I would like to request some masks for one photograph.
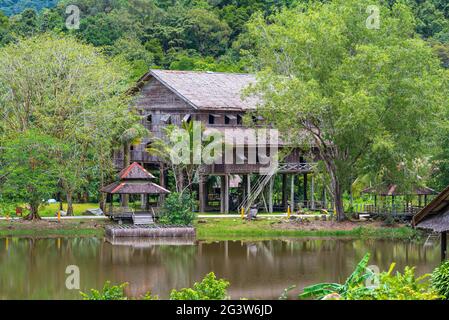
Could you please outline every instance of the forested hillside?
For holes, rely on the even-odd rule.
[[[9,16],[21,13],[23,11],[28,8],[31,8],[39,11],[45,8],[50,8],[55,6],[60,0],[0,0],[0,9],[5,15]]]
[[[254,13],[261,12],[266,16],[284,7],[293,7],[308,1],[304,0],[183,0],[61,0],[56,7],[39,11],[34,10],[52,6],[58,1],[6,0],[0,6],[7,15],[26,9],[8,18],[0,16],[0,46],[22,36],[28,36],[48,31],[72,33],[85,42],[104,48],[108,55],[122,57],[132,65],[132,77],[136,78],[151,66],[175,69],[186,69],[220,71],[243,71],[253,66],[251,59],[252,40],[245,34],[245,25]],[[449,5],[443,0],[408,0],[415,13],[417,32],[424,38],[429,40],[445,66],[449,66]],[[70,30],[65,29],[66,8],[70,4],[76,4],[81,10],[80,30]]]

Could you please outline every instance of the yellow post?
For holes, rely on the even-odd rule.
[[[8,251],[9,247],[9,239],[7,236],[5,243],[6,251]]]
[[[288,206],[287,213],[287,217],[290,218],[291,212],[290,206]]]
[[[241,209],[241,218],[244,219],[244,211],[245,211],[243,207]]]
[[[61,240],[59,237],[57,240],[57,249],[59,250],[61,247]]]
[[[57,217],[58,222],[60,222],[61,216],[60,210],[58,210]]]

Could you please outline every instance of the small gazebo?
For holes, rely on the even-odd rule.
[[[119,172],[119,181],[113,183],[102,188],[100,191],[107,194],[107,199],[110,205],[108,210],[104,213],[115,220],[121,221],[126,220],[132,220],[136,224],[145,224],[153,222],[154,216],[154,208],[150,208],[149,195],[157,195],[170,193],[168,192],[170,191],[150,181],[156,178],[149,172],[136,162]],[[118,195],[122,196],[127,195],[142,195],[145,200],[145,205],[142,206],[140,210],[135,210],[127,206],[115,207],[113,205],[114,195]]]
[[[404,195],[418,196],[419,203],[418,206],[421,207],[422,203],[422,198],[424,198],[424,206],[426,206],[428,201],[429,196],[437,194],[436,191],[428,187],[415,187],[409,192],[405,192],[401,191],[397,184],[392,184],[388,185],[386,184],[382,184],[367,188],[361,191],[362,194],[369,194],[374,195],[374,201],[377,206],[377,196],[384,197],[391,197],[391,203],[394,204],[395,196],[406,196]]]

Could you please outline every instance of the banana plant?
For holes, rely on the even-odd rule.
[[[324,283],[316,284],[311,286],[305,287],[303,293],[299,295],[299,298],[309,298],[313,297],[319,299],[321,299],[327,295],[334,293],[336,293],[344,299],[350,290],[354,293],[357,291],[371,290],[363,285],[366,280],[371,278],[375,276],[374,272],[368,268],[367,268],[370,257],[370,253],[367,253],[358,264],[353,272],[347,279],[344,284],[334,283]]]

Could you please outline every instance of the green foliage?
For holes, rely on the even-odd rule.
[[[193,288],[186,288],[179,290],[172,290],[170,294],[170,300],[224,300],[228,298],[227,293],[227,289],[229,286],[229,282],[225,280],[221,279],[217,280],[215,274],[212,272],[208,274],[204,278],[201,282],[193,284]]]
[[[305,288],[303,293],[299,297],[301,298],[314,297],[318,299],[324,299],[367,300],[435,300],[441,297],[435,289],[431,287],[429,281],[423,281],[429,277],[427,274],[418,278],[415,275],[415,268],[406,266],[402,275],[399,271],[394,275],[392,274],[395,264],[393,263],[388,271],[377,274],[367,267],[369,259],[369,254],[366,254],[362,261],[357,265],[356,269],[346,281],[344,285],[333,283],[326,283],[313,285]]]
[[[33,9],[37,11],[47,8],[54,7],[60,0],[2,0],[0,3],[0,11],[2,11],[8,16],[20,13],[27,9]]]
[[[181,193],[173,192],[167,196],[163,205],[161,216],[159,222],[163,224],[182,225],[191,225],[193,222],[196,216],[195,212],[192,211],[196,204],[195,198],[194,194],[190,194],[189,192],[185,192]]]
[[[364,282],[368,279],[373,277],[373,274],[371,270],[366,268],[369,261],[370,255],[368,252],[358,264],[353,272],[347,279],[344,284],[332,283],[323,283],[310,286],[306,287],[303,292],[299,297],[304,298],[314,297],[318,299],[322,299],[327,295],[335,293],[342,297],[342,298],[346,298],[349,294],[353,294],[366,291],[367,290],[364,286]]]
[[[447,300],[449,300],[449,261],[445,261],[438,267],[434,270],[431,276],[431,280],[432,286],[437,292]]]
[[[430,155],[434,137],[441,122],[443,110],[448,109],[448,76],[428,44],[414,34],[415,23],[413,13],[407,6],[399,2],[391,7],[367,0],[336,0],[323,4],[314,2],[304,6],[304,10],[285,10],[267,19],[259,15],[249,25],[250,34],[257,44],[253,52],[262,71],[258,75],[258,82],[253,91],[263,95],[264,105],[257,110],[266,120],[307,149],[311,140],[318,149],[324,166],[330,177],[332,194],[335,201],[338,218],[344,218],[341,200],[343,194],[358,176],[370,175],[373,180],[392,182],[399,184],[417,182],[418,176],[414,167],[416,159]],[[365,24],[366,19],[365,8],[374,4],[379,5],[382,23],[379,29],[368,29]]]
[[[89,293],[85,293],[81,292],[80,293],[84,300],[127,300],[125,293],[124,295],[124,290],[128,283],[124,283],[119,285],[112,285],[108,280],[101,291],[95,289],[91,289]]]
[[[415,273],[415,268],[406,266],[403,273],[397,272],[394,276],[391,271],[395,268],[393,263],[388,272],[383,272],[377,277],[378,284],[367,290],[350,292],[346,297],[349,300],[435,300],[440,298],[437,292],[430,287],[430,283],[427,281],[422,281],[430,275],[426,275],[416,278]]]
[[[51,137],[32,130],[17,133],[15,137],[6,141],[3,146],[3,149],[0,155],[0,176],[6,177],[2,187],[2,197],[7,198],[7,202],[19,204],[22,203],[28,203],[31,210],[30,219],[39,218],[38,214],[39,206],[43,204],[42,201],[51,197],[57,191],[58,173],[58,156],[67,147],[59,141]]]
[[[101,51],[92,46],[81,43],[71,36],[58,36],[51,34],[43,34],[38,36],[24,39],[0,49],[0,100],[3,118],[0,122],[0,141],[15,136],[21,132],[31,129],[60,141],[68,146],[58,154],[58,170],[55,182],[59,181],[66,194],[68,199],[77,192],[93,189],[96,195],[100,186],[107,182],[113,170],[111,155],[120,142],[120,138],[127,129],[131,127],[141,132],[143,128],[136,124],[139,119],[136,114],[129,112],[129,99],[123,94],[129,87],[126,74],[126,65],[106,58]],[[49,188],[49,192],[53,192],[53,188]]]

